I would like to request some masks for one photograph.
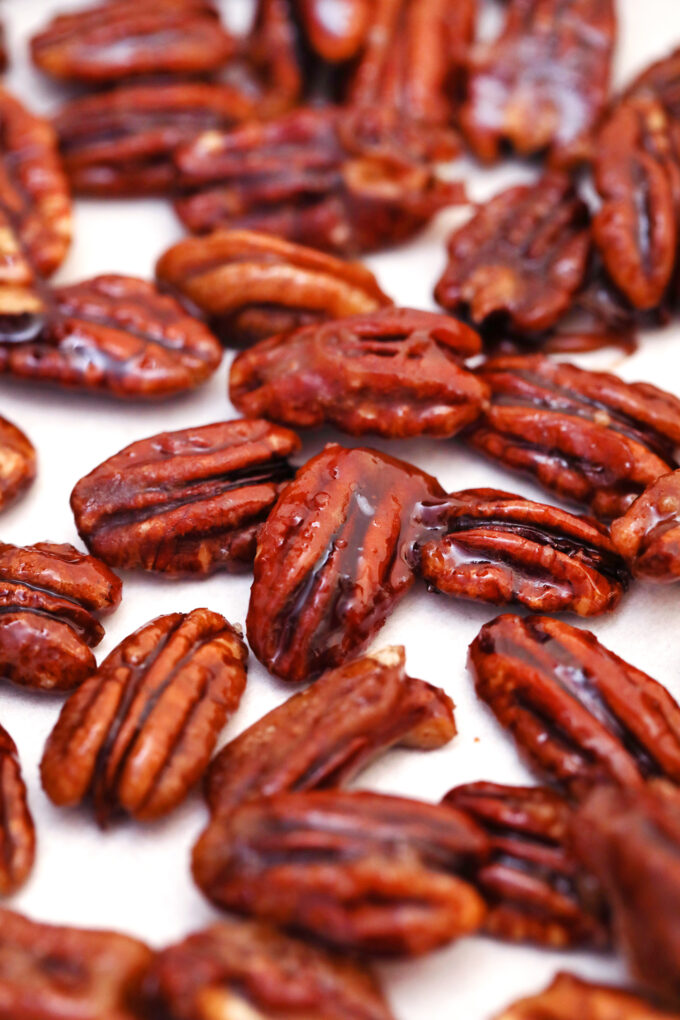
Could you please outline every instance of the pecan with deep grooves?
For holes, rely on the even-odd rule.
[[[309,427],[331,424],[350,435],[374,434],[393,439],[424,435],[450,437],[478,418],[487,401],[487,387],[461,364],[463,358],[480,352],[480,337],[463,323],[436,313],[387,308],[375,312],[308,326],[263,340],[237,356],[230,369],[229,393],[233,405],[246,416],[264,416],[290,426]]]
[[[223,908],[264,919],[350,951],[404,956],[421,954],[480,927],[485,911],[479,895],[455,873],[487,852],[487,838],[469,818],[449,807],[364,792],[314,791],[284,794],[244,803],[212,824],[194,849],[193,868],[196,882],[209,899]]]
[[[612,523],[611,530],[612,540],[620,553],[628,563],[634,576],[644,580],[665,583],[677,582],[680,578],[680,470],[659,477],[629,508],[623,516]]]
[[[66,702],[45,747],[41,765],[42,785],[53,803],[62,806],[78,804],[90,795],[99,825],[105,827],[114,816],[124,812],[141,821],[161,817],[177,806],[204,772],[226,720],[236,710],[245,687],[247,650],[239,634],[221,615],[200,608],[188,614],[177,613],[159,617],[129,636],[109,655],[96,672]]]
[[[529,942],[553,948],[584,946],[604,947],[610,943],[603,898],[595,882],[582,872],[569,848],[568,836],[571,813],[568,803],[558,794],[544,787],[513,787],[484,782],[477,782],[453,788],[443,800],[471,816],[487,832],[491,849],[491,858],[478,866],[473,878],[489,907],[484,927],[486,932],[495,937],[516,942]]]
[[[68,690],[77,686],[96,669],[96,663],[90,648],[101,641],[104,630],[94,614],[110,612],[119,605],[123,585],[104,563],[77,550],[72,545],[45,543],[21,547],[0,542],[0,676],[16,684],[42,690]]]
[[[509,468],[530,475],[559,497],[589,506],[598,518],[610,519],[620,516],[648,484],[677,467],[676,451],[680,441],[680,399],[648,383],[628,383],[609,373],[589,371],[537,355],[500,357],[488,360],[478,371],[491,388],[492,400],[489,410],[468,432],[468,441],[476,449]]]
[[[471,660],[478,696],[488,704],[501,724],[511,733],[522,755],[540,776],[562,787],[570,795],[579,799],[598,783],[605,782],[639,788],[648,776],[664,776],[680,782],[680,708],[670,693],[661,685],[602,646],[592,634],[548,617],[521,617],[504,615],[484,626],[471,646]]]
[[[16,500],[34,480],[36,472],[36,456],[34,448],[28,437],[16,426],[0,415],[0,510],[4,509]]]
[[[577,1017],[581,1020],[676,1020],[677,1014],[656,1007],[649,1002],[624,989],[590,983],[576,976],[561,971],[543,992],[515,1002],[496,1016],[495,1020],[573,1020]]]
[[[32,869],[35,855],[35,826],[28,806],[26,787],[23,779],[16,745],[5,729],[0,725],[0,895],[5,896],[14,892],[25,882]]]
[[[126,569],[143,569],[179,576],[207,575],[217,570],[237,570],[252,563],[259,529],[293,471],[286,458],[301,446],[294,433],[266,422],[237,420],[157,435],[132,444],[104,462],[77,483],[70,497],[78,531],[89,549],[110,565]]]

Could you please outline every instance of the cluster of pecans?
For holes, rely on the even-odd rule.
[[[243,418],[140,439],[104,461],[74,486],[70,506],[88,554],[64,544],[0,545],[0,673],[13,684],[67,695],[40,762],[43,788],[54,805],[88,804],[102,828],[125,816],[141,823],[167,815],[202,781],[211,818],[192,852],[195,884],[230,918],[159,952],[121,934],[50,927],[0,909],[0,1017],[9,1020],[390,1020],[392,1014],[366,959],[416,956],[473,932],[547,947],[620,948],[637,987],[631,991],[595,986],[563,973],[544,993],[511,1006],[498,1020],[671,1020],[680,1017],[680,707],[666,688],[601,645],[591,633],[547,615],[566,611],[586,618],[614,610],[633,580],[680,582],[680,399],[658,388],[552,360],[549,353],[631,341],[638,326],[665,321],[678,307],[680,202],[680,55],[655,63],[618,97],[608,91],[616,27],[614,0],[507,0],[496,40],[476,41],[483,0],[337,0],[341,18],[319,0],[258,0],[250,32],[237,38],[224,29],[212,0],[106,0],[52,20],[30,43],[36,67],[83,90],[48,123],[0,89],[0,374],[136,400],[167,398],[204,383],[221,363],[223,345],[241,348],[230,368],[229,397]],[[457,733],[447,693],[407,674],[403,647],[365,652],[396,604],[419,579],[437,594],[528,610],[487,622],[470,648],[475,687],[542,785],[521,788],[481,782],[455,787],[438,804],[344,788],[363,766],[393,746],[438,749]],[[161,616],[129,635],[98,666],[92,651],[123,592],[114,568],[191,578],[253,569],[246,628],[249,647],[271,673],[289,683],[313,682],[213,754],[246,686],[248,652],[241,629],[207,608]],[[448,265],[434,293],[445,314],[396,307],[368,269],[346,257],[404,241],[443,207],[464,201],[464,188],[441,177],[435,163],[467,148],[489,163],[507,149],[546,161],[542,179],[491,198],[450,238]],[[156,283],[111,274],[60,288],[47,282],[69,249],[71,193],[104,196],[166,194],[194,234],[159,257]],[[487,487],[448,493],[432,475],[378,450],[332,444],[299,467],[300,430],[323,425],[354,436],[451,438],[521,474],[592,517]],[[37,841],[15,743],[0,726],[0,894],[17,891],[31,871]],[[20,497],[36,475],[36,450],[17,426],[0,418],[0,510]],[[601,201],[594,212],[584,197],[587,174]]]

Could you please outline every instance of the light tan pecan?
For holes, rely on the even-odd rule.
[[[0,725],[0,895],[5,896],[14,892],[25,882],[32,869],[35,856],[35,826],[28,806],[26,786],[23,779],[16,745],[5,729]]]
[[[494,1020],[573,1020],[577,1017],[581,1020],[675,1020],[677,1013],[663,1010],[625,989],[591,983],[573,975],[562,972],[558,974],[549,987],[539,994],[517,1001],[499,1014]]]
[[[624,516],[614,521],[611,526],[612,540],[620,553],[628,563],[634,576],[644,580],[665,583],[677,582],[680,578],[680,470],[659,477],[647,488],[628,509]]]
[[[28,487],[34,481],[36,470],[36,455],[34,447],[26,435],[16,426],[6,419],[0,416],[0,511],[12,504]]]

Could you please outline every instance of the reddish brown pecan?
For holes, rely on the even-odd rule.
[[[136,1020],[140,1016],[141,986],[153,958],[151,950],[140,941],[112,932],[86,930],[41,924],[8,910],[0,909],[0,1020],[88,1020]]]
[[[480,337],[466,325],[446,316],[412,310],[386,308],[376,312],[308,326],[263,340],[240,354],[231,365],[229,391],[232,404],[245,416],[263,416],[291,426],[310,427],[331,424],[352,435],[370,434],[393,438],[427,435],[450,437],[478,418],[487,402],[487,386],[460,364],[462,359],[480,351]]]
[[[335,10],[331,10],[325,0],[297,0],[300,19],[305,28],[311,46],[318,55],[328,62],[335,63],[346,61],[356,55],[375,16],[370,0],[342,0],[335,4]]]
[[[661,477],[650,485],[629,508],[624,516],[613,522],[611,526],[612,539],[619,552],[627,561],[634,576],[645,580],[664,583],[677,582],[680,578],[680,470]]]
[[[612,374],[590,371],[537,355],[493,358],[480,367],[480,375],[491,388],[492,404],[484,417],[471,428],[467,438],[473,447],[507,467],[530,475],[559,497],[590,506],[597,517],[608,519],[620,516],[649,483],[677,466],[676,451],[680,441],[680,399],[648,383],[627,383]]]
[[[45,747],[41,765],[42,785],[53,803],[63,806],[79,803],[90,794],[98,822],[102,828],[116,815],[124,812],[141,821],[163,816],[177,806],[204,772],[226,720],[236,710],[245,687],[247,650],[239,634],[221,615],[200,608],[188,614],[174,613],[156,619],[125,639],[90,677],[66,702]]]
[[[222,908],[256,916],[347,950],[374,954],[417,955],[477,929],[483,920],[484,907],[476,891],[454,872],[487,852],[487,842],[481,830],[466,816],[448,807],[363,792],[317,791],[285,794],[244,803],[209,828],[194,850],[194,878],[207,897]]]
[[[559,785],[573,797],[580,798],[600,781],[640,788],[645,776],[662,775],[680,782],[680,708],[670,693],[661,685],[602,646],[592,634],[548,617],[523,618],[506,614],[484,626],[471,646],[471,660],[478,696],[488,704],[501,724],[510,732],[523,756],[541,776]]]
[[[453,788],[444,798],[445,802],[468,814],[487,832],[491,849],[490,859],[480,864],[474,875],[476,885],[489,905],[484,930],[492,936],[516,942],[531,942],[553,948],[584,946],[604,947],[610,943],[604,902],[596,883],[581,871],[568,845],[570,810],[568,804],[559,794],[542,787],[516,787],[479,782]]]
[[[368,449],[346,449],[331,444],[299,471],[294,481],[287,486],[260,532],[247,623],[249,643],[257,657],[276,675],[293,682],[303,681],[356,655],[380,629],[391,610],[411,586],[415,577],[406,556],[416,537],[413,518],[417,502],[445,495],[435,479],[407,463]]]
[[[35,855],[35,826],[28,806],[26,787],[23,779],[16,745],[5,729],[0,725],[0,895],[5,896],[14,892],[25,882],[32,869]]]
[[[84,554],[67,544],[41,543],[23,548],[0,542],[0,676],[16,684],[42,690],[68,690],[79,685],[97,666],[89,646],[95,646],[101,641],[104,631],[94,614],[110,612],[119,605],[123,584],[101,561]]]
[[[604,109],[607,100],[616,27],[616,18],[613,0],[509,0],[504,27],[498,39],[476,45],[469,62],[468,95],[461,112],[461,123],[476,154],[485,161],[497,160],[504,143],[510,143],[520,155],[533,155],[547,150],[552,165],[569,166],[588,157],[591,150],[591,133]]]
[[[494,1020],[573,1020],[577,1017],[581,1020],[676,1020],[677,1014],[667,1012],[654,1006],[649,1002],[624,989],[593,984],[571,974],[559,973],[549,987],[542,992],[514,1003],[497,1016]]]
[[[34,447],[26,435],[15,425],[0,416],[0,510],[4,509],[16,500],[34,480],[36,471],[36,456]]]
[[[294,433],[262,421],[235,421],[156,435],[132,444],[94,469],[76,484],[70,499],[78,530],[87,546],[110,565],[127,569],[144,569],[179,576],[207,575],[221,569],[236,570],[253,563],[258,530],[293,471],[286,458],[301,446]]]
[[[305,790],[333,787],[347,782],[368,762],[392,746],[398,745],[427,750],[444,745],[456,734],[452,702],[442,690],[406,675],[404,648],[390,647],[324,674],[318,681],[263,717],[225,747],[212,762],[207,778],[206,794],[212,812],[226,813],[239,803],[254,796],[268,796],[289,790]]]
[[[636,77],[625,93],[625,97],[640,96],[659,100],[671,117],[680,118],[680,48],[674,50],[665,57],[649,65]]]
[[[166,1020],[213,1020],[240,1016],[254,1020],[281,1018],[288,1020],[394,1020],[376,979],[366,968],[258,923],[240,920],[226,920],[191,936],[159,953],[151,970],[149,984]]]
[[[520,334],[541,332],[552,326],[567,312],[585,279],[590,243],[587,208],[578,196],[569,178],[560,174],[549,174],[536,184],[512,187],[500,193],[480,208],[470,221],[453,233],[448,243],[448,265],[435,290],[437,302],[452,313],[466,313],[475,324],[482,325],[499,316]]]

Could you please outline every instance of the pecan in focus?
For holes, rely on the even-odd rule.
[[[677,582],[680,578],[680,470],[660,477],[647,488],[628,509],[624,516],[614,521],[611,526],[612,540],[620,553],[628,563],[634,576],[644,580],[665,583]]]
[[[598,518],[611,519],[620,516],[648,484],[677,467],[677,448],[680,443],[680,399],[648,383],[628,383],[609,373],[589,371],[537,355],[490,358],[478,371],[493,393],[490,409],[468,432],[468,442],[476,449],[509,468],[532,476],[544,487],[564,499],[589,506]]]
[[[407,956],[420,954],[478,929],[484,918],[483,902],[473,888],[454,873],[487,852],[487,839],[473,821],[450,807],[365,792],[311,791],[249,801],[213,822],[194,849],[193,870],[197,884],[213,903],[230,911],[255,916],[353,952]]]
[[[77,686],[97,668],[90,646],[97,646],[105,632],[94,615],[110,612],[120,604],[122,584],[104,563],[77,550],[71,545],[45,542],[23,548],[0,542],[0,677],[22,686],[43,690],[69,690]]]
[[[661,685],[602,646],[592,634],[548,617],[519,617],[506,614],[485,625],[471,646],[471,660],[478,697],[487,703],[501,723],[513,737],[523,757],[539,776],[562,787],[566,793],[578,800],[600,782],[640,788],[647,776],[665,776],[680,783],[680,708],[670,693]]]
[[[5,896],[15,892],[26,880],[32,869],[35,855],[35,826],[28,806],[26,787],[23,779],[16,745],[5,729],[0,725],[0,896]]]
[[[497,1015],[496,1020],[573,1020],[577,1017],[581,1020],[677,1020],[677,1014],[659,1009],[631,992],[620,988],[593,984],[573,975],[561,972],[555,978],[549,987],[542,992],[516,1002]]]
[[[0,510],[4,509],[16,500],[34,480],[36,472],[36,456],[34,448],[28,437],[16,426],[0,415]]]
[[[287,457],[301,446],[293,432],[264,421],[232,421],[161,434],[133,443],[104,462],[77,483],[70,497],[78,531],[89,549],[110,565],[126,569],[142,569],[174,575],[204,576],[221,569],[236,570],[253,562],[258,531],[286,482],[294,475]]]
[[[245,416],[263,416],[290,426],[309,427],[331,424],[350,435],[372,434],[394,439],[425,435],[448,438],[478,418],[487,401],[488,392],[484,384],[461,364],[462,359],[480,352],[480,338],[473,330],[450,317],[411,309],[389,309],[309,326],[264,340],[238,355],[230,368],[229,393],[232,404]]]
[[[187,614],[177,613],[157,618],[125,639],[82,686],[69,697],[46,744],[41,764],[42,784],[49,798],[60,807],[77,804],[90,794],[99,826],[104,827],[118,814],[125,813],[144,821],[161,817],[178,805],[205,771],[225,721],[236,710],[245,687],[247,650],[239,634],[222,616],[203,608]]]

